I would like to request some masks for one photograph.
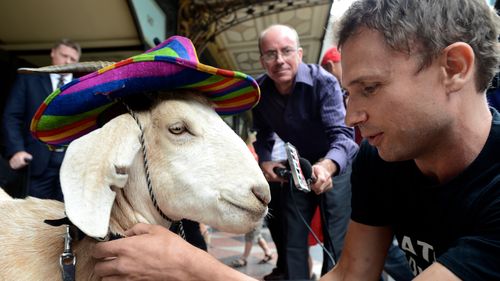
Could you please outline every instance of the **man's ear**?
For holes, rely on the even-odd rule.
[[[298,58],[299,58],[299,62],[302,62],[303,54],[303,50],[300,46],[297,50]]]
[[[471,79],[473,79],[475,57],[474,52],[471,46],[463,42],[458,42],[450,45],[443,50],[442,55],[442,64],[445,76],[445,85],[448,94],[459,90]]]
[[[333,68],[334,64],[331,60],[327,60],[325,64],[322,65],[325,70],[327,70],[329,73],[333,73]]]
[[[259,59],[262,67],[265,71],[266,70],[266,66],[264,61],[262,57],[262,54]]]

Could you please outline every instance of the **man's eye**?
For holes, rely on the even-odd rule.
[[[370,85],[372,86],[367,86],[363,88],[363,94],[368,95],[374,93],[377,89],[378,85]]]

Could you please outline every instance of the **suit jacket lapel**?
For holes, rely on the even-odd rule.
[[[53,92],[52,87],[51,78],[50,80],[50,75],[46,74],[48,75],[40,75],[40,81],[42,84],[43,90],[44,88],[44,93],[46,93],[46,94],[45,98]]]

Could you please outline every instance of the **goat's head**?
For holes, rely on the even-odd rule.
[[[149,111],[143,111],[136,115],[143,128],[148,164],[152,186],[160,209],[169,217],[176,220],[185,218],[206,223],[222,230],[233,232],[245,232],[254,227],[266,212],[270,198],[268,185],[255,160],[244,143],[216,113],[209,105],[205,98],[199,95],[182,93],[162,100]],[[140,131],[136,122],[128,113],[113,119],[102,127],[72,142],[67,151],[61,170],[61,183],[65,198],[67,215],[78,227],[91,236],[102,237],[107,233],[111,209],[116,195],[112,188],[122,192],[133,209],[135,218],[140,217],[150,223],[159,221],[158,213],[154,208],[148,193],[144,169],[143,156],[139,139]]]
[[[144,53],[104,67],[100,64],[74,64],[56,68],[25,69],[25,71],[71,73],[91,70],[94,66],[96,71],[66,84],[49,95],[34,115],[30,129],[36,138],[51,145],[62,146],[71,142],[61,169],[61,183],[65,197],[66,211],[69,218],[89,236],[102,237],[107,234],[111,212],[129,218],[129,223],[140,221],[156,223],[162,223],[160,212],[173,219],[187,218],[203,222],[227,231],[244,232],[252,228],[266,211],[266,204],[270,200],[267,183],[243,142],[216,114],[227,115],[240,113],[256,105],[260,97],[257,81],[243,73],[215,68],[199,62],[193,45],[188,38],[173,36]],[[98,122],[110,113],[119,100],[134,98],[142,94],[170,91],[176,93],[187,90],[196,91],[199,97],[189,94],[189,99],[170,96],[146,111],[140,111],[135,115],[144,130],[140,130],[134,119],[128,114],[117,117],[99,129]],[[158,205],[151,204],[147,189],[146,166]],[[142,131],[145,137],[143,142],[149,155],[143,160],[139,137]]]

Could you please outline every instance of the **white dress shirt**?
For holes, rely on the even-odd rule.
[[[51,73],[50,75],[52,86],[53,91],[55,91],[57,88],[57,84],[58,86],[60,78],[62,75],[64,83],[65,84],[71,81],[73,77],[73,74],[59,74]]]

